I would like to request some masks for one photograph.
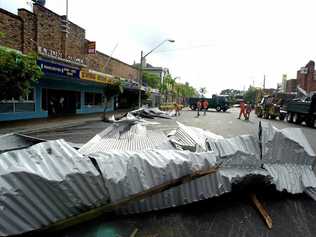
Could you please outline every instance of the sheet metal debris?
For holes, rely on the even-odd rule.
[[[128,151],[138,151],[152,149],[156,148],[165,149],[173,149],[167,138],[162,131],[148,131],[146,127],[136,121],[132,120],[126,120],[126,121],[112,124],[102,132],[98,134],[89,141],[79,149],[79,152],[86,155],[97,152],[104,152],[117,150]]]
[[[15,235],[34,230],[71,216],[104,204],[108,201],[108,193],[104,185],[104,181],[89,159],[83,156],[70,146],[64,140],[57,140],[38,144],[26,149],[8,152],[0,154],[0,236]]]
[[[280,130],[265,124],[259,137],[247,135],[225,138],[204,130],[179,124],[178,129],[170,134],[169,138],[161,132],[148,131],[143,122],[133,114],[127,118],[114,122],[106,129],[81,147],[78,152],[63,140],[40,143],[25,149],[6,152],[0,154],[0,216],[0,235],[12,235],[31,231],[110,202],[111,203],[163,183],[191,173],[197,170],[206,170],[212,166],[221,164],[221,168],[215,173],[193,180],[118,209],[118,213],[138,213],[178,206],[218,196],[231,191],[232,185],[241,183],[247,178],[260,177],[268,183],[275,185],[277,190],[293,193],[306,193],[315,199],[316,195],[316,178],[313,170],[316,156],[300,129],[289,128]],[[160,111],[145,109],[147,115],[156,114]]]

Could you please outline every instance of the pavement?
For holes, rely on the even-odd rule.
[[[276,192],[273,186],[256,185],[252,187],[248,187],[242,190],[235,186],[233,192],[219,197],[179,207],[139,214],[125,216],[121,216],[111,213],[92,221],[49,235],[64,237],[128,237],[137,227],[138,231],[135,237],[186,237],[197,236],[201,237],[218,236],[232,236],[293,237],[300,236],[309,237],[316,236],[316,202],[305,195],[292,195],[285,193]],[[270,122],[278,128],[293,127],[300,127],[316,152],[316,129],[312,129],[302,125],[294,125],[282,121],[258,119],[252,112],[250,121],[238,120],[238,109],[232,109],[227,112],[208,111],[206,116],[196,117],[196,112],[188,110],[181,111],[181,116],[171,119],[154,119],[161,124],[148,126],[152,130],[160,130],[166,133],[177,127],[177,121],[188,125],[200,127],[225,137],[230,137],[243,134],[257,134],[259,121]],[[45,139],[53,139],[62,138],[70,142],[79,143],[85,143],[97,133],[110,125],[99,120],[90,119],[84,123],[52,128],[48,131],[32,131],[28,134]],[[272,218],[273,228],[269,230],[248,196],[250,192],[255,192],[257,196]]]
[[[44,132],[45,133],[52,130],[60,129],[64,129],[75,126],[81,126],[87,123],[100,122],[104,118],[104,113],[92,113],[94,114],[74,115],[69,115],[65,116],[48,118],[40,119],[24,120],[16,121],[0,122],[0,134],[15,133],[28,134],[39,133]],[[113,112],[106,112],[105,115],[107,117],[113,116],[118,117],[129,111],[130,110],[120,110]]]

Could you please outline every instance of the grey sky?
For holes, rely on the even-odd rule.
[[[311,0],[267,0],[263,1],[255,0],[171,0],[137,0],[133,1],[123,0],[104,1],[98,0],[91,1],[75,0],[69,0],[70,11],[69,16],[70,20],[85,28],[87,39],[97,41],[97,49],[109,54],[117,43],[120,43],[113,56],[129,63],[140,60],[140,50],[147,51],[166,38],[171,38],[175,40],[175,44],[166,44],[147,58],[147,62],[157,66],[168,67],[174,77],[179,76],[182,83],[186,81],[198,88],[206,85],[209,94],[218,93],[221,89],[230,88],[243,89],[254,82],[256,86],[262,85],[263,75],[267,75],[266,86],[271,87],[276,87],[277,82],[281,82],[282,74],[288,74],[288,78],[295,78],[297,69],[306,64],[310,60],[314,60],[316,36],[314,29],[316,2]],[[14,12],[19,7],[28,7],[25,0],[0,0],[1,7]],[[60,14],[65,14],[65,0],[47,0],[46,7]]]

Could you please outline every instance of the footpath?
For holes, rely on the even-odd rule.
[[[103,113],[93,113],[95,114],[79,115],[75,115],[49,118],[41,119],[22,120],[16,121],[0,122],[0,135],[11,133],[31,134],[31,133],[47,131],[57,129],[69,127],[78,126],[90,122],[101,121],[104,117]],[[109,118],[113,115],[117,117],[121,116],[130,110],[119,110],[112,112],[106,112],[105,117]]]

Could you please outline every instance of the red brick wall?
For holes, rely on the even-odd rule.
[[[62,24],[60,16],[45,8],[34,3],[33,8],[33,12],[36,16],[37,20],[37,44],[42,47],[62,53],[64,56],[64,49],[63,45],[62,40],[64,37],[64,33],[62,33],[62,29],[61,24]]]
[[[297,92],[297,79],[289,79],[291,80],[287,80],[286,83],[286,92],[289,93],[293,92]]]
[[[109,64],[107,68],[105,70],[105,66],[109,57],[109,56],[104,54],[97,51],[97,53],[95,54],[86,55],[86,60],[88,68],[98,71],[111,74],[115,76],[124,77],[122,78],[137,80],[138,73],[137,69],[136,69],[129,65],[113,58],[111,59]]]
[[[66,39],[66,53],[67,57],[68,55],[72,57],[80,58],[84,59],[85,49],[85,30],[71,22],[69,22],[68,25],[69,26],[68,35]]]
[[[18,12],[19,17],[22,19],[23,23],[23,51],[24,53],[28,53],[33,52],[37,50],[36,40],[36,24],[37,26],[36,16],[31,12],[25,9],[19,9]]]
[[[0,32],[4,33],[4,37],[0,37],[0,45],[22,51],[22,46],[23,42],[22,33],[23,26],[21,18],[13,14],[2,9],[0,9]]]
[[[94,70],[111,74],[122,78],[137,80],[138,76],[138,70],[129,65],[114,58],[111,59],[107,68],[105,68],[109,56],[98,51],[95,55],[90,55],[86,54],[86,48],[85,31],[86,30],[69,21],[67,29],[65,27],[65,17],[59,15],[40,5],[34,4],[32,13],[24,9],[19,9],[18,16],[5,11],[0,11],[0,31],[3,31],[7,36],[0,40],[0,44],[9,47],[18,49],[26,53],[33,51],[37,51],[37,46],[58,52],[65,58],[71,57],[83,59],[89,68]],[[69,31],[66,38],[66,30]]]
[[[300,70],[298,71],[297,72],[297,81],[299,86],[307,92],[316,91],[316,87],[315,72],[315,65],[314,61],[309,61],[306,65],[305,67],[307,68],[307,74],[303,74]]]

